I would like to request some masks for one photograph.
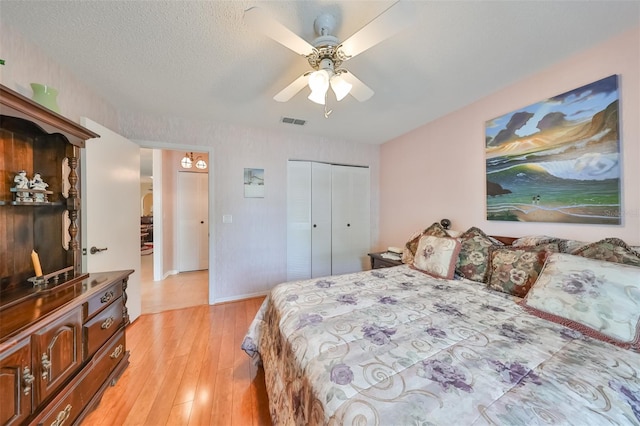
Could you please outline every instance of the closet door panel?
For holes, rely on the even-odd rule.
[[[370,224],[370,168],[355,167],[351,170],[352,187],[353,191],[350,196],[351,204],[352,225],[349,229],[352,244],[354,268],[351,272],[367,269],[370,264],[370,260],[367,254],[371,251]]]
[[[370,198],[369,169],[361,167],[340,166],[334,165],[332,169],[332,274],[334,275],[360,271],[365,269],[367,254],[370,248]]]
[[[312,223],[311,232],[311,277],[316,278],[331,275],[332,271],[331,236],[331,226],[332,186],[331,182],[332,178],[331,165],[323,163],[312,163],[311,206],[311,219]]]
[[[302,161],[289,161],[287,173],[287,280],[307,279],[311,277],[311,181],[311,163]]]

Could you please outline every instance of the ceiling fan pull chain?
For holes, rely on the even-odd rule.
[[[328,109],[327,105],[328,101],[328,89],[325,93],[325,98],[324,111],[324,115],[325,119],[328,119],[330,114],[332,113],[332,110]]]

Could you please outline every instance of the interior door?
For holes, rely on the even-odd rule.
[[[81,191],[82,209],[81,213],[83,260],[83,271],[90,272],[133,269],[135,272],[129,277],[127,293],[128,297],[127,305],[131,321],[135,320],[141,313],[140,264],[140,151],[138,145],[105,127],[89,119],[81,117],[81,125],[99,134],[100,138],[87,140],[86,147],[82,152],[81,175]]]
[[[182,272],[208,269],[208,237],[209,233],[208,224],[208,174],[204,173],[184,172],[179,172],[177,179],[177,222],[178,260],[178,270]]]

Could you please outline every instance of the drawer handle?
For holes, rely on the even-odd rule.
[[[121,344],[117,346],[114,351],[110,356],[112,359],[116,359],[122,354],[123,350],[123,345]]]
[[[113,297],[114,296],[114,292],[112,291],[108,291],[105,295],[101,297],[100,301],[102,302],[100,303],[106,303],[110,301]]]
[[[42,355],[42,360],[41,365],[42,369],[42,373],[41,375],[43,380],[47,380],[49,374],[49,370],[51,367],[51,362],[49,359],[47,354],[46,353]]]
[[[114,321],[113,317],[108,317],[101,325],[101,329],[105,330],[111,327],[111,326],[114,322]]]
[[[64,410],[60,411],[56,417],[56,419],[51,424],[51,426],[62,426],[64,423],[69,417],[71,413],[72,407],[69,403],[65,408]]]
[[[24,367],[23,372],[23,391],[24,395],[29,395],[30,392],[32,387],[32,383],[34,382],[35,378],[31,373],[29,368],[28,367]]]

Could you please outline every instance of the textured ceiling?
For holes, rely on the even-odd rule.
[[[330,12],[338,19],[337,38],[344,40],[389,7],[393,1],[88,1],[5,1],[0,1],[0,19],[35,43],[121,111],[140,111],[150,114],[233,123],[370,143],[382,143],[533,74],[564,58],[640,24],[640,1],[410,1],[416,19],[412,26],[343,64],[376,93],[370,100],[360,103],[350,96],[329,106],[335,111],[325,120],[322,107],[308,101],[306,87],[287,103],[277,103],[271,98],[309,67],[305,59],[251,28],[243,20],[244,9],[257,5],[307,41],[314,39],[313,20],[322,13]],[[280,124],[282,116],[307,119],[305,127]],[[541,97],[556,94],[541,92]]]

